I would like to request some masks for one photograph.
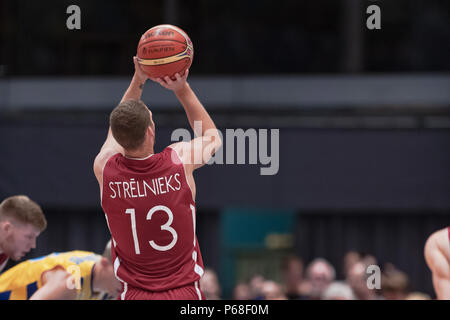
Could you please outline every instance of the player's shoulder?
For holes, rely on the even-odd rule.
[[[170,145],[164,150],[171,150],[167,152],[171,155],[171,160],[176,164],[180,164],[180,162],[185,164],[190,158],[190,151],[191,145],[189,142],[185,142],[181,141],[183,142],[178,142]]]
[[[104,168],[107,163],[112,157],[117,155],[120,154],[120,153],[113,149],[106,148],[102,150],[101,150],[94,160],[94,172],[96,176],[101,176],[102,173]]]

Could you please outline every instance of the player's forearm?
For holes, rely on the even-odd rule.
[[[130,84],[122,98],[121,102],[128,100],[138,100],[141,98],[144,84],[145,84],[145,80],[140,79],[135,73],[130,83]],[[113,136],[109,126],[108,134],[105,142],[101,149],[110,148],[115,150],[123,154],[124,153],[123,149]]]
[[[201,103],[193,91],[187,82],[186,85],[181,89],[175,92],[176,95],[185,110],[186,114],[192,129],[195,131],[196,129],[194,125],[197,121],[201,121],[201,132],[195,132],[196,134],[204,136],[205,135],[216,135],[217,129],[213,121],[206,110]]]
[[[134,75],[129,86],[124,95],[121,101],[122,102],[128,100],[137,100],[141,99],[143,89],[145,82],[145,80],[140,79],[135,73]]]

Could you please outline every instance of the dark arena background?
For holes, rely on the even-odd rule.
[[[291,281],[284,263],[287,257],[295,256],[300,259],[298,283],[308,289],[315,275],[308,266],[317,258],[325,259],[335,269],[335,275],[325,281],[349,283],[345,267],[351,252],[380,267],[385,281],[404,298],[415,292],[425,299],[435,299],[431,275],[424,258],[424,244],[432,232],[450,226],[450,2],[442,0],[359,1],[355,0],[277,1],[189,1],[173,0],[141,1],[46,1],[2,0],[0,6],[0,199],[23,193],[41,205],[48,221],[48,228],[38,237],[37,246],[24,259],[75,249],[102,252],[109,235],[93,170],[93,162],[107,134],[109,113],[118,104],[134,72],[132,60],[141,34],[154,25],[169,23],[182,27],[193,41],[195,53],[188,81],[224,135],[227,129],[268,130],[268,137],[279,128],[279,150],[271,143],[268,154],[279,154],[277,174],[261,175],[261,168],[270,167],[259,158],[252,164],[247,143],[245,163],[209,164],[196,172],[197,200],[197,235],[208,275],[202,284],[210,299],[254,299],[258,280],[264,288],[262,298],[289,298],[283,290]],[[184,112],[172,93],[149,80],[144,90],[143,100],[152,111],[156,126],[156,153],[171,143],[171,134],[178,128],[190,128]],[[69,15],[65,10],[73,3],[81,8],[81,29],[70,30],[66,25]],[[369,29],[366,8],[376,4],[381,10],[381,28]],[[388,299],[382,286],[375,295]],[[388,276],[393,273],[400,277],[397,283]],[[10,260],[7,269],[16,264]]]

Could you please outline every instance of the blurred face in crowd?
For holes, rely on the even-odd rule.
[[[263,277],[259,275],[254,275],[250,281],[250,293],[252,297],[252,299],[254,299],[262,296],[262,290],[264,282],[264,278]]]
[[[285,281],[285,283],[289,285],[290,284],[294,285],[295,284],[302,280],[303,270],[303,265],[301,261],[299,260],[290,260],[287,265],[284,275]]]
[[[284,295],[281,290],[280,286],[276,283],[273,281],[265,281],[263,284],[262,289],[262,293],[264,297],[265,300],[282,300],[286,299]]]
[[[36,248],[36,240],[40,233],[40,230],[33,225],[29,224],[22,223],[11,218],[0,222],[1,234],[1,250],[9,257],[13,260],[17,261],[24,257],[32,248]]]
[[[312,265],[308,276],[311,287],[310,295],[316,297],[320,297],[323,292],[333,280],[333,272],[326,263],[322,262],[317,262],[313,265]]]
[[[360,256],[357,252],[353,251],[350,251],[345,255],[344,260],[344,273],[345,277],[348,277],[348,274],[353,265],[360,261]]]
[[[244,283],[240,283],[242,284],[238,284],[234,289],[233,294],[233,299],[236,300],[249,300],[253,297],[251,297],[250,289],[248,285]]]
[[[366,269],[364,263],[360,262],[359,262],[355,264],[349,269],[347,276],[347,281],[357,296],[361,298],[361,296],[366,294],[369,289],[368,289],[366,281]]]
[[[404,300],[408,293],[409,280],[406,274],[398,270],[393,270],[386,273],[382,276],[382,285],[381,283],[383,297],[388,300]]]

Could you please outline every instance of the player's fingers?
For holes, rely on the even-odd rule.
[[[170,78],[169,76],[165,76],[164,78],[165,82],[169,85],[171,85],[173,82]]]
[[[159,84],[163,86],[167,86],[167,85],[164,81],[163,79],[159,78],[153,78],[156,80],[153,80],[159,83]]]
[[[136,57],[133,58],[135,69],[137,71],[143,72],[141,64],[139,62],[138,58]]]
[[[182,78],[179,73],[176,73],[175,76],[177,81],[183,80],[182,79]]]
[[[189,69],[186,69],[185,74],[184,72],[183,78],[187,79],[189,73]]]

